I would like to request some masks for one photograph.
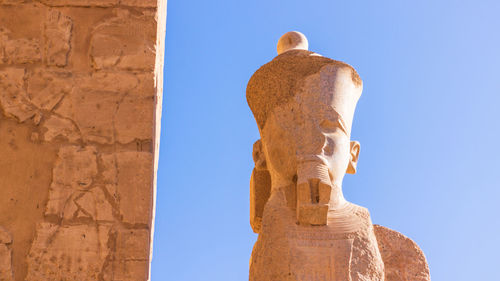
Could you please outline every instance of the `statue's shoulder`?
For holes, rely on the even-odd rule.
[[[368,209],[364,207],[351,202],[348,202],[348,207],[345,209],[348,209],[350,213],[354,214],[357,217],[371,224],[371,222],[370,213]]]
[[[417,244],[414,241],[400,233],[391,229],[378,225],[374,225],[374,230],[377,240],[380,253],[384,262],[385,270],[385,281],[392,281],[409,280],[414,281],[430,281],[429,267],[424,254]]]

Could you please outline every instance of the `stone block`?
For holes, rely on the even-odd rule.
[[[22,64],[35,63],[41,61],[40,42],[36,39],[26,39],[22,39],[8,40],[4,43],[4,49],[5,53],[4,60],[9,64]]]
[[[28,1],[26,0],[0,0],[0,5],[15,5],[25,3]]]
[[[40,2],[46,5],[51,6],[68,6],[89,7],[110,7],[118,4],[120,0],[37,0]]]
[[[152,139],[154,127],[152,120],[154,120],[155,107],[154,98],[138,98],[133,94],[126,96],[120,104],[115,116],[115,126],[117,138],[117,141],[121,143],[129,143],[137,139]]]
[[[97,174],[96,149],[91,146],[84,147],[74,146],[65,146],[60,149],[58,153],[58,159],[53,169],[53,180],[49,192],[49,200],[46,209],[46,215],[50,215],[63,216],[63,211],[67,211],[66,206],[76,192],[80,190],[88,190],[92,184]]]
[[[116,281],[128,281],[147,280],[148,276],[149,261],[126,261],[119,264],[116,271],[115,276],[113,280]]]
[[[0,280],[5,281],[13,281],[12,268],[12,257],[11,250],[4,244],[0,243]]]
[[[109,144],[117,142],[124,143],[129,143],[135,140],[145,140],[152,139],[155,104],[154,90],[151,91],[152,80],[148,80],[144,75],[138,76],[125,73],[111,73],[104,72],[91,75],[93,76],[76,78],[75,87],[55,112],[68,119],[74,121],[86,141]]]
[[[120,211],[123,217],[124,222],[132,224],[150,224],[152,204],[152,183],[153,163],[152,154],[147,152],[124,152],[116,154],[117,168],[118,172],[117,179],[117,191],[119,199]]]
[[[102,177],[104,182],[109,184],[113,184],[113,185],[117,183],[116,156],[115,154],[102,154],[101,157],[101,165],[102,167],[100,169]]]
[[[131,73],[121,72],[111,72],[99,71],[101,72],[94,73],[90,76],[80,77],[77,83],[83,89],[89,91],[102,91],[109,92],[124,93],[128,92],[137,87],[142,80],[139,80],[139,77]]]
[[[37,236],[33,244],[28,260],[28,272],[27,281],[52,280],[99,280],[99,276],[109,251],[107,244],[110,227],[101,225],[97,227],[92,225],[77,225],[59,226],[45,223],[38,226],[37,231]]]
[[[56,115],[51,115],[46,121],[42,123],[42,127],[45,129],[43,136],[45,141],[50,142],[57,138],[61,138],[66,140],[72,143],[74,143],[80,140],[81,136],[78,129],[72,121],[66,118],[63,118]]]
[[[126,261],[127,260],[142,260],[147,261],[149,258],[150,238],[150,234],[149,230],[145,229],[126,229],[120,231],[117,236],[116,247],[116,256],[118,260]]]
[[[96,148],[92,146],[81,147],[77,146],[65,146],[60,149],[58,154],[59,158],[53,170],[53,182],[66,186],[70,186],[76,189],[86,189],[90,187],[97,173],[96,152]]]
[[[70,42],[72,27],[73,24],[71,19],[60,12],[55,10],[53,10],[48,13],[44,28],[45,46],[45,56],[47,65],[52,66],[66,66],[70,49]]]
[[[97,91],[89,91],[85,88],[77,87],[68,97],[68,99],[64,100],[57,112],[76,123],[83,137],[85,142],[95,142],[99,143],[110,144],[115,142],[115,133],[114,123],[115,119],[114,115],[121,100],[123,95],[115,92]]]
[[[127,10],[121,10],[116,17],[105,21],[96,27],[93,32],[91,39],[90,55],[92,64],[95,69],[107,69],[138,70],[153,71],[155,60],[156,22],[149,16],[137,16],[129,14]]]
[[[112,222],[114,220],[113,215],[113,210],[112,206],[106,197],[103,191],[99,186],[88,191],[78,192],[74,192],[70,200],[65,205],[63,216],[66,222],[73,223],[81,223],[84,221]]]
[[[64,96],[70,92],[73,86],[72,76],[70,72],[53,71],[42,69],[38,69],[30,73],[29,72],[27,83],[27,93],[31,103],[41,109],[50,111],[61,101]]]
[[[25,70],[22,68],[8,68],[0,71],[0,107],[6,116],[16,118],[18,121],[23,122],[35,115],[37,109],[29,102],[24,86],[24,80]]]
[[[149,224],[151,214],[152,192],[152,173],[153,163],[152,154],[148,152],[117,152],[119,153],[105,154],[101,155],[101,173],[104,182],[108,183],[106,186],[108,193],[112,196],[116,195],[123,222],[130,224]]]
[[[112,200],[107,198],[105,193],[104,193],[103,189],[106,189],[106,187],[97,187],[93,189],[92,188],[91,194],[93,198],[95,203],[96,215],[94,219],[97,221],[112,221],[114,220],[113,213],[113,206],[110,201],[110,200]]]
[[[139,81],[135,75],[124,73],[97,73],[90,76],[76,78],[75,87],[55,112],[70,120],[73,120],[82,134],[85,141],[89,141],[108,144],[118,141],[124,143],[129,142],[135,139],[147,139],[151,138],[152,130],[148,131],[146,123],[151,123],[153,119],[152,107],[153,102],[142,99],[136,97],[136,91]],[[151,116],[147,115],[151,112]]]
[[[1,226],[0,227],[0,244],[8,244],[12,243],[12,238],[9,232]]]
[[[120,3],[121,5],[138,7],[153,8],[157,6],[157,0],[120,0]]]

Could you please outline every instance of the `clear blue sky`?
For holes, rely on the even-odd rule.
[[[255,237],[249,224],[249,180],[253,164],[251,155],[252,145],[259,137],[257,127],[246,102],[245,87],[252,73],[276,55],[275,46],[280,36],[287,31],[298,30],[308,36],[310,49],[330,58],[344,61],[355,67],[364,81],[364,91],[357,108],[353,128],[353,138],[362,143],[358,173],[346,176],[343,188],[347,199],[370,210],[373,222],[399,231],[417,241],[427,256],[433,281],[453,281],[498,280],[500,244],[500,140],[500,0],[343,1],[321,0],[298,1],[256,0],[249,1],[221,0],[168,0],[165,82],[152,281],[231,281],[248,280],[248,263]]]

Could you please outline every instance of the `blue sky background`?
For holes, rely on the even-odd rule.
[[[433,281],[498,280],[500,241],[500,151],[499,147],[500,131],[500,0],[343,1],[321,0],[298,1],[254,0],[250,1],[220,0],[168,0],[164,97],[152,281],[229,281],[248,280],[248,263],[255,237],[249,224],[249,180],[253,164],[251,155],[252,145],[259,137],[257,127],[246,102],[245,87],[252,73],[276,55],[275,47],[279,37],[287,31],[298,30],[308,36],[310,49],[330,58],[344,61],[355,67],[364,81],[364,91],[358,105],[353,126],[353,138],[362,143],[358,174],[346,176],[343,187],[346,199],[370,209],[373,222],[399,231],[415,240],[426,253]]]

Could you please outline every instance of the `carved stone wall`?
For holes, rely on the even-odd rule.
[[[166,0],[111,0],[0,0],[0,280],[30,281],[51,280],[94,280],[133,281],[148,280],[153,226],[156,170],[162,83],[164,25],[166,14]]]

